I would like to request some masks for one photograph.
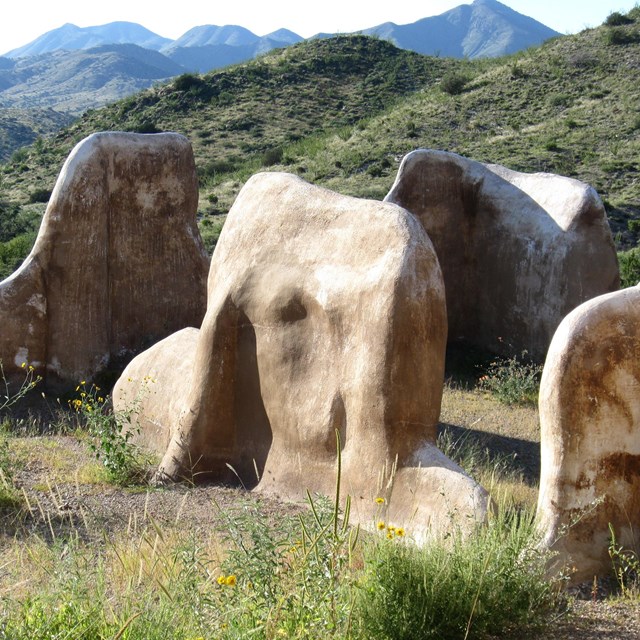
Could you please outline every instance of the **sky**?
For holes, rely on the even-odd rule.
[[[85,0],[33,0],[28,2],[12,3],[10,11],[5,11],[0,25],[0,52],[4,53],[29,43],[41,35],[68,22],[80,27],[101,25],[115,21],[137,22],[160,36],[175,39],[194,26],[235,24],[248,28],[260,37],[280,28],[287,28],[305,38],[320,32],[345,33],[375,26],[388,21],[406,25],[422,18],[440,14],[461,4],[470,4],[472,0],[436,0],[390,1],[328,0],[304,3],[299,0],[238,0],[234,2],[215,0],[180,0],[176,2],[153,0],[112,0],[93,2]],[[575,33],[585,28],[599,26],[613,10],[626,12],[635,6],[637,0],[500,0],[506,5],[564,34]]]

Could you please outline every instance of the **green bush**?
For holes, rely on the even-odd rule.
[[[283,151],[282,147],[278,146],[267,150],[263,155],[262,160],[262,164],[267,167],[272,166],[278,164],[282,161],[283,155]]]
[[[512,634],[534,627],[542,628],[549,622],[550,614],[559,604],[552,584],[545,579],[546,557],[539,551],[533,516],[528,514],[496,516],[488,525],[467,538],[454,530],[447,540],[428,541],[422,549],[384,538],[376,545],[365,551],[365,575],[356,605],[356,616],[361,619],[366,638],[374,640],[411,640],[420,639],[454,640],[488,638],[507,633]]]
[[[51,197],[52,191],[51,189],[41,188],[37,188],[32,191],[29,195],[29,203],[47,203]]]
[[[440,82],[440,87],[442,91],[450,95],[457,95],[462,93],[470,80],[468,75],[457,72],[450,72],[445,74]]]
[[[136,133],[149,134],[159,133],[162,131],[152,120],[148,119],[142,119],[141,121],[134,124],[131,128],[132,131]]]
[[[640,247],[637,247],[630,250],[618,253],[618,257],[620,273],[620,286],[623,288],[634,286],[640,283]]]
[[[176,78],[173,83],[174,89],[178,91],[188,91],[194,89],[198,89],[204,82],[202,78],[194,74],[190,73],[184,73]]]
[[[614,45],[622,45],[634,43],[638,41],[638,34],[621,27],[614,27],[606,32],[605,37],[607,44]]]
[[[620,26],[630,24],[634,22],[634,20],[626,15],[619,12],[611,12],[608,16],[604,23],[608,26]]]
[[[22,234],[6,242],[0,242],[0,280],[9,276],[17,270],[29,253],[35,241],[36,233],[34,232]]]
[[[559,93],[549,96],[549,103],[551,106],[566,107],[570,106],[572,102],[572,98],[570,95],[563,93]]]
[[[508,404],[537,404],[539,386],[542,370],[542,366],[526,360],[526,352],[523,352],[520,358],[514,356],[510,358],[497,358],[489,364],[485,374],[480,379],[480,387],[489,392],[501,402]]]

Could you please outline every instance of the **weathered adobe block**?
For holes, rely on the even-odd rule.
[[[639,552],[640,538],[640,287],[633,287],[595,298],[581,305],[562,321],[552,341],[544,368],[540,391],[541,449],[541,484],[538,505],[538,516],[546,545],[558,552],[554,566],[568,566],[575,582],[610,573],[613,565],[608,553],[611,523],[619,544]]]
[[[385,200],[402,206],[416,215],[432,240],[442,268],[446,290],[450,340],[463,340],[504,355],[520,355],[523,350],[539,362],[543,360],[555,329],[567,313],[589,298],[619,289],[619,274],[617,256],[603,205],[593,188],[576,180],[549,174],[523,174],[495,165],[487,165],[447,152],[419,149],[403,158],[395,183]]]
[[[181,330],[132,360],[113,390],[116,409],[135,406],[141,429],[141,441],[163,455],[157,476],[164,481],[199,477],[234,483],[236,472],[246,486],[296,500],[304,497],[305,490],[332,495],[336,479],[336,432],[340,435],[343,491],[354,498],[354,520],[371,524],[376,513],[376,496],[387,498],[387,519],[406,526],[417,539],[457,524],[466,528],[486,518],[488,494],[435,447],[435,432],[440,410],[447,328],[443,280],[432,244],[415,217],[396,205],[347,197],[316,187],[288,174],[269,173],[254,175],[245,185],[231,209],[212,260],[208,286],[208,308],[201,330]],[[157,382],[145,386],[149,376]]]
[[[49,388],[64,388],[95,376],[115,358],[122,358],[186,326],[200,326],[206,306],[206,283],[209,261],[196,225],[198,193],[196,170],[190,143],[182,136],[172,133],[151,135],[112,132],[91,135],[75,147],[64,164],[47,207],[33,250],[18,271],[0,284],[0,357],[8,375],[18,371],[23,361],[32,364],[44,377]]]

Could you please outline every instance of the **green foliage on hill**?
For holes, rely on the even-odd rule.
[[[18,268],[33,245],[42,214],[42,209],[38,207],[26,207],[22,208],[15,204],[8,203],[0,197],[0,280],[6,278]]]
[[[210,249],[214,244],[225,215],[247,177],[261,170],[284,170],[345,194],[380,199],[389,191],[402,156],[419,147],[449,150],[484,162],[498,163],[522,172],[548,171],[574,177],[593,185],[605,202],[619,250],[636,246],[640,231],[640,159],[640,14],[636,8],[611,25],[552,40],[540,47],[504,58],[470,61],[429,57],[398,49],[385,41],[360,35],[304,42],[266,55],[254,61],[204,75],[189,74],[83,115],[75,124],[25,150],[2,167],[6,199],[23,206],[37,189],[51,189],[63,162],[74,144],[93,132],[105,130],[152,131],[178,131],[191,139],[201,185],[199,218]],[[462,87],[447,85],[449,78],[465,78]],[[611,42],[611,29],[621,30],[621,41]]]

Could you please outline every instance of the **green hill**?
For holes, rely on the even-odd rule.
[[[505,58],[469,61],[425,56],[396,48],[388,42],[363,36],[346,36],[305,42],[268,54],[258,60],[202,76],[186,75],[103,108],[88,112],[72,126],[17,153],[2,169],[2,194],[6,209],[44,199],[74,143],[93,132],[102,130],[179,131],[191,139],[201,180],[200,225],[210,249],[213,245],[223,220],[241,185],[252,174],[261,170],[285,170],[342,193],[380,199],[388,192],[402,156],[418,147],[445,149],[485,162],[499,163],[520,171],[550,171],[578,178],[593,185],[605,201],[619,248],[636,246],[640,224],[640,92],[640,8],[628,13],[626,24],[604,25],[573,36],[562,36],[541,46]]]

